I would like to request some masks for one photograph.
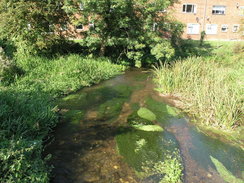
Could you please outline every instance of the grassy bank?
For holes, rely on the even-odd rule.
[[[47,136],[57,123],[56,107],[51,102],[54,98],[77,90],[82,87],[91,85],[114,76],[122,72],[124,67],[112,64],[106,59],[90,59],[81,57],[78,55],[72,55],[68,56],[53,59],[48,59],[37,57],[28,58],[17,61],[17,65],[25,74],[15,79],[15,82],[8,86],[0,86],[0,145],[0,182],[13,182],[17,183],[42,182],[49,182],[49,173],[50,167],[47,167],[45,162],[49,157],[42,157],[43,143]]]
[[[165,65],[159,68],[155,69],[154,73],[155,75],[155,81],[160,92],[166,94],[172,94],[178,96],[183,103],[183,109],[190,114],[198,118],[201,123],[206,126],[216,127],[220,129],[232,130],[243,125],[244,120],[242,115],[244,112],[243,102],[244,64],[244,47],[242,43],[214,42],[205,43],[211,46],[208,48],[212,51],[202,56],[194,57],[190,57],[183,60],[179,60],[170,65]]]

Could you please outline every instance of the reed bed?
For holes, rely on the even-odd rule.
[[[232,129],[243,124],[243,116],[244,112],[243,101],[244,87],[243,89],[244,80],[243,76],[244,70],[243,71],[244,60],[243,53],[239,53],[239,54],[231,56],[228,53],[228,57],[218,60],[218,54],[207,58],[201,57],[190,57],[184,60],[179,60],[169,65],[162,65],[154,70],[154,80],[157,85],[157,90],[162,93],[176,95],[183,101],[183,109],[190,114],[200,119],[201,123],[208,126],[214,126],[223,129]]]

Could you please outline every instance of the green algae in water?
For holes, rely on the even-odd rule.
[[[166,105],[167,111],[169,115],[170,113],[170,115],[175,117],[179,115],[178,114],[177,109],[168,105]]]
[[[239,178],[241,178],[241,171],[243,170],[244,166],[244,154],[242,149],[236,147],[231,144],[228,144],[218,139],[212,138],[211,136],[207,136],[204,134],[196,130],[195,128],[191,127],[188,132],[191,137],[191,141],[192,147],[190,147],[189,151],[192,159],[193,159],[206,170],[210,167],[214,168],[214,165],[211,160],[210,155],[222,162],[223,166],[235,176]]]
[[[134,103],[130,105],[132,110],[135,111],[139,110],[140,108],[140,107],[138,103]]]
[[[119,115],[122,109],[122,107],[125,101],[125,99],[121,98],[117,98],[119,99],[115,99],[107,101],[99,106],[98,109],[98,119],[109,120],[113,119]]]
[[[174,143],[174,137],[168,134],[168,132],[148,131],[137,130],[133,128],[127,128],[120,131],[116,137],[116,141],[118,150],[120,154],[124,157],[126,162],[133,168],[134,168],[138,175],[140,179],[148,178],[152,176],[157,179],[159,179],[163,182],[168,182],[165,180],[172,180],[167,183],[173,183],[180,182],[183,168],[182,169],[181,159],[178,152],[178,144]],[[178,179],[174,182],[173,180]]]
[[[122,85],[117,85],[112,88],[117,92],[118,92],[118,97],[122,97],[127,98],[130,96],[133,90],[133,87],[132,86],[124,85],[120,84]]]
[[[156,120],[156,116],[153,112],[146,108],[140,108],[137,112],[138,116],[139,116],[144,119],[151,121],[155,121]]]
[[[136,75],[134,78],[135,81],[143,81],[147,80],[147,79],[149,75],[150,74],[145,74],[147,73],[144,74]]]
[[[146,131],[151,132],[149,131],[154,132],[162,132],[163,130],[163,128],[157,125],[132,125],[132,127],[138,130]]]
[[[128,99],[132,92],[132,87],[125,85],[117,85],[113,87],[113,88],[116,94],[116,96],[109,100],[107,100],[100,104],[97,109],[98,113],[98,118],[102,120],[110,120],[110,121],[116,118],[120,113],[122,109],[123,105]]]
[[[148,109],[153,112],[156,116],[157,120],[160,122],[164,122],[169,118],[178,116],[178,111],[173,107],[168,106],[168,105],[161,102],[159,102],[151,98],[147,98],[145,103],[147,108]]]
[[[80,122],[84,117],[85,113],[84,111],[76,110],[71,110],[63,114],[63,118],[67,121],[68,121],[72,124],[79,124]]]
[[[81,104],[83,105],[87,103],[87,93],[81,92],[83,93],[73,94],[72,94],[58,100],[57,100],[56,104],[57,104],[59,108],[65,108],[73,110],[78,110]]]
[[[144,174],[145,175],[165,175],[160,177],[159,183],[182,183],[183,175],[183,167],[182,162],[179,151],[177,149],[172,153],[174,154],[167,154],[164,161],[161,161],[154,163],[150,161],[145,162],[143,166]]]
[[[133,167],[137,171],[141,172],[142,170],[142,163],[148,160],[157,161],[162,159],[163,158],[163,154],[162,150],[159,145],[160,143],[160,132],[147,132],[139,130],[132,129],[124,133],[122,133],[116,136],[116,140],[119,152],[122,156],[124,156],[128,164]],[[138,142],[142,141],[143,138],[143,146],[140,146]]]
[[[61,99],[57,101],[57,106],[58,104],[59,108],[64,108],[74,110],[86,110],[91,108],[92,107],[96,108],[97,107],[102,104],[108,101],[115,99],[123,99],[127,101],[133,90],[134,89],[130,86],[124,85],[115,85],[117,86],[109,87],[100,87],[93,90],[84,91],[78,92],[80,93],[70,95]]]
[[[226,182],[231,183],[244,183],[244,181],[235,177],[232,173],[228,171],[224,165],[219,161],[211,156],[210,157],[220,175]]]
[[[79,93],[77,94],[72,94],[65,97],[60,100],[64,101],[71,101],[82,100],[88,95],[85,93]]]
[[[127,119],[127,123],[130,125],[153,125],[155,124],[151,121],[146,119],[144,119],[139,116],[138,115],[137,111],[135,111],[130,115],[129,115]]]

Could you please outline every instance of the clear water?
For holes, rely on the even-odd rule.
[[[159,162],[164,162],[168,154],[173,155],[175,151],[180,153],[179,161],[181,161],[184,169],[183,174],[182,181],[188,183],[218,183],[225,182],[218,172],[210,157],[212,156],[224,165],[226,169],[230,172],[237,178],[242,179],[244,170],[244,154],[241,149],[223,142],[219,139],[213,138],[200,132],[185,118],[168,105],[165,102],[154,90],[150,73],[142,70],[130,70],[123,75],[119,76],[95,86],[84,89],[76,93],[63,98],[57,102],[60,109],[60,123],[54,133],[54,141],[47,147],[46,152],[53,155],[50,163],[54,165],[52,182],[93,182],[106,183],[127,182],[131,183],[136,182],[160,182],[165,175],[150,168],[146,171],[144,167],[155,165]],[[129,124],[142,119],[139,119],[136,112],[142,107],[147,108],[156,115],[156,120],[151,123],[160,126],[165,130],[162,131],[145,131],[131,128]]]

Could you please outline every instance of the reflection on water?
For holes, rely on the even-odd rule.
[[[54,156],[50,162],[54,165],[52,182],[89,182],[106,183],[127,182],[131,183],[136,182],[159,182],[163,180],[171,181],[168,175],[172,174],[169,167],[173,165],[176,172],[181,170],[180,163],[183,163],[184,169],[184,182],[189,183],[212,183],[225,182],[218,172],[210,157],[211,156],[218,160],[229,171],[236,177],[241,178],[244,170],[244,154],[242,150],[218,140],[205,135],[196,130],[192,124],[188,123],[186,119],[182,117],[177,110],[165,104],[164,99],[160,98],[154,90],[150,76],[150,74],[139,70],[128,71],[123,75],[89,88],[86,88],[76,93],[63,98],[57,101],[60,111],[60,124],[55,131],[54,135],[55,139],[53,143],[47,147],[46,153],[50,153]],[[151,118],[149,118],[138,115],[139,110],[143,112],[143,108],[146,116],[153,112],[157,119],[152,121],[146,120]],[[164,129],[161,131],[154,131],[155,126],[160,126]],[[139,124],[144,126],[142,129],[134,126]]]

